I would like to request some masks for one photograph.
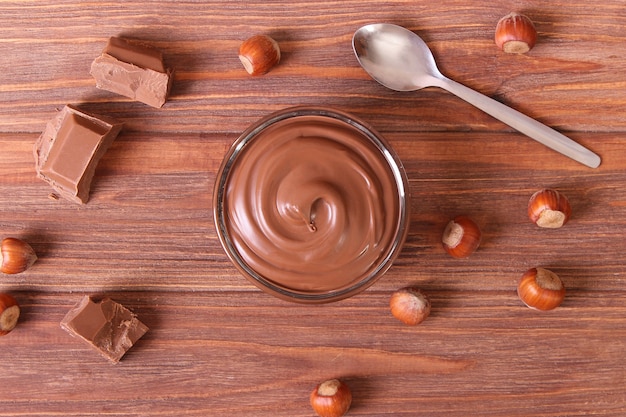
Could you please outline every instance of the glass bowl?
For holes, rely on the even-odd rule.
[[[407,235],[410,220],[407,177],[401,162],[391,147],[377,132],[355,117],[344,112],[322,107],[293,107],[269,115],[248,128],[233,144],[225,156],[217,175],[213,198],[213,212],[217,234],[227,255],[240,273],[259,288],[282,299],[304,303],[320,303],[340,300],[358,293],[372,285],[389,269],[401,250]]]

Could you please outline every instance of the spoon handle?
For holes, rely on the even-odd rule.
[[[556,151],[591,168],[597,168],[601,162],[600,156],[553,129],[497,101],[459,83],[446,77],[438,78],[437,85],[487,113],[517,130]]]

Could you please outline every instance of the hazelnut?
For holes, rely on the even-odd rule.
[[[10,332],[14,329],[18,321],[20,313],[20,309],[17,302],[11,295],[4,293],[0,293],[0,336],[4,336]]]
[[[280,61],[281,55],[280,49],[278,43],[273,39],[266,35],[256,35],[241,43],[239,50],[239,58],[247,72],[251,75],[261,75],[266,73]]]
[[[525,53],[534,47],[537,37],[537,33],[534,24],[527,16],[513,12],[499,20],[496,27],[495,34],[495,43],[500,49],[507,53],[514,53],[518,54]]]
[[[554,189],[543,189],[534,193],[529,200],[528,205],[528,215],[531,221],[538,226],[545,228],[560,228],[568,221],[571,215],[571,207],[568,198]]]
[[[544,268],[530,268],[522,277],[518,285],[517,292],[520,299],[530,308],[544,311],[553,309],[559,306],[565,298],[565,288],[560,278],[553,272]]]
[[[313,409],[320,417],[340,417],[345,415],[349,410],[352,400],[352,396],[350,388],[342,381],[338,379],[332,379],[321,383],[310,393],[310,402]]]
[[[390,307],[392,315],[399,320],[408,325],[416,325],[422,322],[429,316],[431,308],[431,303],[428,297],[421,290],[414,287],[406,287],[398,290],[393,293],[390,300]]]
[[[23,272],[33,265],[37,258],[36,254],[29,244],[17,238],[8,237],[3,239],[0,245],[0,271],[6,274],[15,274]]]
[[[445,250],[452,256],[456,258],[464,258],[469,256],[477,249],[480,244],[482,235],[479,227],[473,220],[466,216],[458,216],[449,222],[444,230],[442,238],[442,243]]]

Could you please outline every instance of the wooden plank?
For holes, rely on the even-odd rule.
[[[389,275],[397,277],[428,274],[444,275],[447,266],[463,271],[463,277],[446,279],[469,290],[475,285],[498,289],[501,275],[514,280],[527,266],[548,265],[572,272],[574,276],[598,276],[603,282],[592,284],[608,290],[621,289],[622,271],[621,239],[624,232],[624,221],[621,214],[626,196],[619,185],[625,181],[623,135],[595,134],[580,139],[605,158],[601,168],[594,170],[582,166],[521,135],[502,133],[417,133],[413,134],[395,133],[386,136],[404,163],[411,184],[412,218],[406,248]],[[227,288],[244,284],[223,253],[215,232],[212,213],[212,198],[215,176],[222,158],[235,136],[189,134],[165,137],[130,132],[121,134],[98,167],[90,202],[82,206],[63,200],[53,200],[48,197],[53,190],[44,182],[35,178],[32,148],[36,134],[0,135],[0,143],[12,172],[3,176],[0,186],[0,206],[8,208],[1,222],[5,234],[27,238],[42,255],[37,267],[23,275],[5,277],[5,285],[25,285],[32,289],[61,288],[68,291],[107,288],[189,290]],[[574,212],[573,220],[562,229],[554,231],[541,230],[530,223],[525,212],[530,194],[543,187],[557,188],[570,198]],[[471,215],[480,225],[485,235],[481,254],[466,262],[448,259],[440,244],[441,232],[449,220],[459,214]],[[607,256],[582,258],[589,253],[601,253]],[[513,158],[511,148],[518,150]]]
[[[596,297],[576,296],[570,305],[581,303],[587,306],[564,307],[547,314],[532,312],[504,293],[475,291],[433,291],[433,315],[419,327],[410,328],[395,321],[387,310],[387,293],[372,291],[339,303],[314,307],[289,304],[257,292],[136,293],[128,292],[108,294],[133,309],[151,329],[118,365],[112,365],[60,329],[58,323],[80,294],[18,293],[24,307],[23,323],[3,345],[4,379],[2,415],[16,415],[27,409],[35,412],[30,415],[93,415],[104,412],[127,416],[173,414],[182,410],[188,415],[312,415],[308,405],[308,393],[319,380],[340,375],[344,376],[354,391],[355,403],[350,415],[413,415],[416,409],[427,415],[461,415],[471,409],[474,415],[618,415],[624,411],[623,368],[615,366],[624,358],[624,330],[616,327],[625,314],[621,295]]]
[[[624,95],[626,58],[620,52],[626,33],[621,0],[612,0],[597,8],[582,1],[545,3],[528,11],[536,22],[541,40],[529,55],[511,56],[499,52],[492,41],[496,21],[510,10],[502,6],[481,4],[471,8],[459,1],[432,3],[396,2],[382,8],[371,2],[329,2],[310,8],[307,2],[293,3],[276,16],[272,6],[262,2],[230,3],[215,2],[185,3],[174,8],[169,2],[154,2],[147,13],[143,1],[120,6],[115,3],[18,3],[4,2],[0,7],[3,18],[0,37],[6,52],[0,59],[3,68],[7,68],[1,87],[0,132],[39,132],[55,109],[67,103],[84,103],[91,109],[124,119],[130,128],[145,131],[239,132],[268,111],[295,105],[325,105],[348,108],[365,115],[383,130],[503,130],[509,128],[447,93],[434,89],[413,93],[395,93],[375,84],[358,66],[351,49],[350,38],[359,25],[377,21],[392,21],[418,31],[427,40],[445,74],[563,131],[607,131],[626,128],[622,113],[625,103]],[[91,61],[98,56],[109,36],[117,34],[139,37],[162,49],[170,65],[177,70],[171,99],[164,109],[154,109],[96,89],[88,72]],[[277,38],[283,50],[283,63],[265,77],[249,78],[237,58],[238,46],[246,37],[256,33],[270,33]]]
[[[14,293],[23,308],[19,326],[0,341],[4,376],[0,391],[0,416],[311,416],[308,394],[323,378],[344,377],[355,393],[350,416],[626,416],[626,338],[623,241],[626,234],[626,119],[624,115],[626,17],[621,0],[516,3],[395,1],[263,2],[255,1],[122,2],[0,1],[0,69],[0,235],[25,238],[40,255],[36,265],[21,275],[2,275],[0,290]],[[216,236],[212,212],[215,179],[224,154],[239,134],[258,118],[292,105],[328,105],[357,115],[382,133],[400,156],[410,180],[412,222],[405,247],[389,273],[365,292],[342,302],[313,306],[288,303],[265,294],[238,274],[225,255]],[[444,91],[429,89],[406,94],[390,91],[372,81],[356,63],[349,43],[353,32],[362,24],[386,20],[409,27],[425,38],[445,74],[554,127],[601,155],[601,168],[588,169],[523,136]],[[32,146],[48,120],[67,102],[125,121],[125,129],[98,166],[88,205],[48,198],[53,189],[35,176]],[[119,34],[145,39],[161,49],[176,72],[171,100],[160,110],[96,89],[87,71],[109,36]],[[83,294],[107,295],[133,310],[151,329],[118,365],[112,365],[59,327],[62,317]],[[516,294],[517,281],[526,269],[537,266],[549,267],[561,276],[568,291],[562,307],[542,314],[524,307]],[[498,52],[491,38],[498,18],[519,7],[535,21],[541,39],[531,53],[519,57]],[[557,188],[569,197],[574,212],[571,221],[560,230],[537,229],[526,217],[526,204],[532,192],[544,187]],[[280,43],[284,59],[267,76],[248,77],[236,56],[239,43],[254,33],[272,34]],[[484,238],[479,250],[467,260],[451,259],[439,243],[444,224],[458,214],[470,215],[482,227]],[[433,315],[418,327],[405,327],[392,317],[387,304],[393,290],[413,283],[431,295]]]

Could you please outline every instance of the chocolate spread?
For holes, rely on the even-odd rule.
[[[242,149],[231,167],[224,191],[223,212],[226,231],[239,256],[248,267],[276,287],[303,294],[348,291],[364,279],[375,273],[404,240],[406,226],[401,211],[406,209],[401,202],[405,189],[399,190],[398,173],[391,169],[389,157],[358,129],[342,121],[323,116],[308,115],[282,120],[264,129]]]

